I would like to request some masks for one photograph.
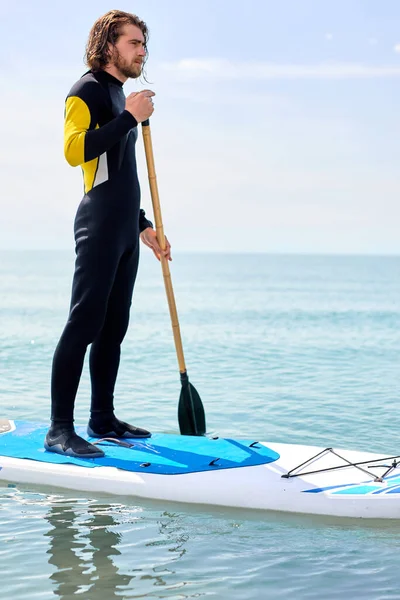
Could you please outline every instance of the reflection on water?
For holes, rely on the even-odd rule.
[[[42,600],[73,600],[79,596],[85,600],[99,600],[141,598],[182,600],[207,596],[224,600],[253,600],[257,598],[292,598],[320,600],[322,588],[324,600],[336,600],[339,595],[366,600],[394,597],[390,592],[398,588],[396,563],[399,546],[400,525],[395,522],[377,522],[259,512],[166,505],[159,502],[115,502],[104,496],[89,499],[77,493],[72,497],[28,491],[19,486],[12,489],[0,488],[0,566],[6,575],[0,597],[6,600]]]
[[[77,500],[52,502],[44,517],[51,526],[45,534],[49,541],[48,554],[50,564],[55,567],[50,577],[54,584],[54,592],[57,597],[65,599],[81,593],[86,598],[103,599],[121,598],[121,595],[141,586],[131,582],[136,579],[155,586],[167,586],[167,582],[163,576],[163,570],[170,576],[173,572],[171,568],[163,569],[160,565],[155,566],[152,573],[150,565],[142,562],[145,554],[139,547],[141,542],[136,541],[129,550],[128,570],[125,558],[121,565],[117,562],[122,553],[120,549],[124,546],[122,527],[129,536],[136,527],[138,539],[142,537],[143,519],[139,509],[128,508],[117,504],[107,504]],[[188,535],[184,533],[179,514],[164,511],[157,521],[157,538],[144,541],[144,547],[150,549],[165,545],[170,556],[169,561],[181,558],[185,553],[185,543],[189,540]],[[146,597],[141,594],[133,597]]]
[[[93,597],[98,597],[106,591],[109,598],[118,598],[116,590],[125,588],[133,578],[120,572],[114,559],[121,554],[117,547],[121,539],[121,535],[115,531],[116,523],[113,516],[111,506],[103,505],[90,505],[84,508],[77,502],[65,505],[61,503],[53,504],[45,516],[51,527],[45,535],[49,538],[49,563],[55,567],[51,579],[55,584],[54,593],[61,598],[68,597],[76,593],[90,590]]]

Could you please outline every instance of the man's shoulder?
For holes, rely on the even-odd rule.
[[[104,95],[104,91],[102,87],[99,83],[92,71],[88,71],[82,75],[80,79],[75,82],[68,93],[67,98],[72,96],[79,97],[87,103],[94,100],[99,98]]]

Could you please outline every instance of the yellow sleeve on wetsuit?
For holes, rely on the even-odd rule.
[[[91,115],[87,104],[80,98],[76,96],[67,97],[65,111],[64,136],[64,150],[65,158],[71,166],[82,166],[84,181],[84,190],[86,194],[93,187],[98,166],[99,159],[95,158],[89,161],[85,161],[85,140],[91,121]],[[96,128],[99,128],[97,123]]]
[[[90,125],[91,117],[89,109],[85,102],[80,98],[76,96],[67,97],[65,109],[64,138],[64,154],[67,161],[71,166],[77,166],[82,165],[85,161],[85,137]]]

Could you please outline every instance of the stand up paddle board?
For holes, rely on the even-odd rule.
[[[0,419],[0,480],[16,483],[35,484],[88,492],[98,492],[176,502],[347,517],[376,518],[400,518],[400,470],[397,456],[385,456],[364,452],[300,445],[270,443],[254,440],[213,438],[163,434],[155,434],[150,438],[139,440],[88,440],[98,444],[105,452],[104,458],[80,459],[60,455],[44,450],[43,443],[48,427],[42,424]],[[85,437],[85,430],[77,428],[77,433]]]

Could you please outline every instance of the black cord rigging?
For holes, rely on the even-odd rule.
[[[356,468],[370,476],[373,476],[375,482],[383,482],[384,478],[391,472],[399,466],[400,462],[396,460],[400,457],[400,455],[395,456],[356,462],[352,462],[339,454],[331,448],[326,448],[317,454],[281,476],[283,478],[292,478],[307,475],[331,471],[346,468],[350,466]],[[345,464],[320,469],[312,471],[298,471],[316,459],[328,453],[334,454],[337,457],[345,462]],[[389,460],[393,461],[391,465],[373,465],[373,468],[385,468],[387,469],[384,474],[380,476],[370,472],[360,466],[363,465]]]

